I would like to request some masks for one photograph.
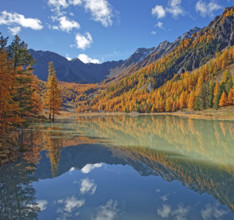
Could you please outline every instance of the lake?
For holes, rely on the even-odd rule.
[[[0,219],[55,219],[110,220],[114,219],[133,220],[141,219],[145,220],[158,219],[195,220],[234,219],[234,122],[227,121],[188,119],[174,116],[92,116],[80,117],[64,120],[59,120],[54,123],[40,123],[21,130],[12,136],[21,146],[28,146],[29,150],[11,162],[0,166]]]

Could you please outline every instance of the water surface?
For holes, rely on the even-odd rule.
[[[64,120],[53,123],[36,124],[27,129],[22,130],[14,136],[20,144],[30,146],[31,150],[12,162],[4,165],[0,168],[0,219],[124,219],[128,220],[145,219],[202,219],[206,220],[221,219],[234,219],[234,123],[229,121],[201,120],[195,120],[170,116],[97,116],[93,117],[80,117],[74,120]]]

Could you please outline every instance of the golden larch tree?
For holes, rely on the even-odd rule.
[[[6,133],[15,125],[21,122],[21,119],[17,116],[18,110],[19,112],[18,104],[14,101],[12,97],[15,92],[14,88],[15,80],[15,72],[12,66],[12,65],[11,61],[8,61],[6,52],[2,50],[0,50],[0,129],[1,133]]]
[[[61,110],[62,104],[61,91],[60,91],[58,82],[55,74],[55,70],[52,62],[49,63],[48,77],[48,81],[47,90],[46,94],[44,107],[49,110],[48,111],[49,115],[49,119],[52,119],[54,122],[54,116],[59,113],[60,108]]]
[[[38,115],[42,113],[42,106],[40,94],[39,81],[37,77],[38,76],[32,75],[31,78],[32,76],[32,80],[31,87],[33,88],[31,88],[33,92],[32,93],[30,98],[31,100],[31,107],[32,105],[31,113],[36,114],[34,115]]]
[[[227,100],[227,96],[225,92],[226,91],[223,91],[219,104],[219,106],[227,106],[228,102]]]
[[[165,111],[170,112],[172,111],[173,105],[173,99],[170,97],[166,99],[165,110]]]
[[[180,109],[182,109],[186,107],[186,93],[183,91],[180,96],[179,105]]]
[[[189,97],[188,108],[188,109],[193,110],[194,108],[195,96],[194,91],[192,91]]]

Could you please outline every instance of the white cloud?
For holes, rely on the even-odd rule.
[[[92,43],[93,42],[92,37],[90,33],[86,32],[85,35],[82,35],[78,33],[77,35],[76,33],[76,38],[77,48],[83,49],[84,50],[89,47]]]
[[[117,201],[111,200],[110,200],[104,205],[99,207],[97,213],[96,218],[95,216],[95,220],[103,220],[103,219],[107,220],[111,220],[115,219],[118,211],[117,206],[118,205]]]
[[[174,18],[176,18],[180,15],[183,15],[184,13],[183,8],[181,6],[181,0],[170,0],[169,4],[169,8],[168,6],[167,10],[170,14],[171,13]]]
[[[205,207],[206,208],[202,209],[201,214],[203,219],[206,220],[215,219],[219,219],[228,213],[226,212],[228,211],[222,210],[224,209],[219,209],[217,206],[217,204],[213,205],[212,206],[209,202]]]
[[[57,209],[56,211],[57,215],[56,219],[59,220],[71,219],[72,217],[80,215],[77,209],[78,209],[84,205],[85,204],[85,200],[79,200],[77,199],[73,196],[62,199],[60,199],[56,201],[54,201],[54,204],[57,204]]]
[[[156,35],[158,33],[156,31],[152,31],[151,33],[152,35]]]
[[[196,5],[196,11],[203,17],[209,16],[211,17],[213,16],[213,12],[218,10],[222,8],[222,7],[213,1],[209,2],[208,4],[204,2],[201,0],[199,0]]]
[[[158,22],[156,25],[156,27],[163,29],[163,23],[162,22]]]
[[[71,167],[69,171],[70,172],[71,172],[75,171],[75,167]],[[69,57],[65,57],[68,59]],[[71,59],[72,58],[70,58],[70,59]]]
[[[37,200],[36,203],[32,204],[29,204],[26,206],[41,212],[45,210],[46,208],[47,210],[47,207],[48,201],[44,200]]]
[[[40,20],[36,18],[25,18],[24,15],[23,15],[16,13],[11,13],[6,11],[2,11],[1,13],[0,20],[0,25],[19,25],[25,28],[30,28],[34,30],[41,30],[43,27]]]
[[[84,178],[81,182],[81,186],[80,190],[81,194],[91,193],[89,194],[93,195],[94,194],[97,188],[97,185],[91,180],[87,178],[85,180]]]
[[[17,35],[21,30],[21,27],[14,27],[12,28],[8,27],[9,30],[13,36]]]
[[[165,8],[161,5],[156,5],[152,10],[152,15],[157,17],[158,19],[163,18],[165,17],[167,13],[170,13],[174,18],[178,18],[180,14],[181,15],[184,15],[184,11],[181,5],[181,0],[169,0],[168,5],[169,6]]]
[[[67,2],[71,5],[75,5],[73,6],[80,5],[82,4],[82,0],[70,0]]]
[[[157,214],[161,217],[164,218],[168,218],[170,214],[171,210],[170,206],[166,205],[163,205],[162,208],[158,208],[157,210]]]
[[[112,24],[112,19],[113,15],[112,12],[112,8],[110,4],[109,4],[107,0],[84,0],[85,2],[85,9],[90,11],[92,15],[94,21],[101,22],[105,27],[113,25]]]
[[[37,203],[37,205],[40,209],[41,212],[45,210],[47,207],[48,201],[44,200],[39,200],[35,202]]]
[[[69,1],[63,0],[48,0],[48,4],[53,7],[58,9],[62,8],[66,8],[70,5],[75,5],[73,6],[80,5],[82,4],[82,0],[67,0]]]
[[[64,8],[68,7],[68,5],[66,1],[67,0],[49,0],[48,3],[49,5],[54,7],[58,9],[61,7]]]
[[[69,20],[65,17],[67,16],[63,16],[58,18],[52,18],[55,20],[59,21],[60,25],[59,23],[59,26],[53,26],[52,28],[56,30],[60,30],[64,31],[69,32],[73,29],[79,29],[80,27],[79,23],[76,23],[78,22],[72,20],[72,21]]]
[[[93,59],[89,57],[85,54],[81,54],[78,56],[78,60],[79,59],[84,63],[91,63],[98,64],[101,62],[97,59]]]
[[[175,219],[178,220],[185,220],[187,215],[189,211],[189,207],[185,207],[181,204],[180,203],[177,207],[177,209],[175,209],[172,213],[173,216],[175,216]]]
[[[72,59],[69,55],[68,52],[66,55],[66,59],[69,61],[73,60]],[[75,167],[71,167],[69,171],[70,173],[74,171],[75,171]]]
[[[174,218],[172,219],[181,220],[185,220],[187,215],[189,211],[189,207],[185,207],[181,204],[178,205],[176,209],[172,210],[170,206],[165,204],[161,207],[163,208],[158,208],[157,210],[157,214],[162,218],[168,218],[170,216]]]
[[[102,163],[99,163],[95,164],[88,164],[86,165],[81,169],[82,173],[86,173],[84,174],[90,173],[93,169],[102,167],[104,165]]]
[[[48,5],[52,7],[51,11],[55,12],[56,14],[61,16],[65,14],[64,9],[65,9],[70,6],[81,6],[81,5],[88,11],[90,11],[92,16],[93,20],[99,22],[106,27],[112,25],[112,21],[113,13],[112,7],[109,3],[108,0],[48,0]]]
[[[152,15],[157,16],[157,18],[162,18],[166,16],[166,12],[163,7],[164,6],[158,5],[156,5],[155,8],[152,9]]]
[[[75,208],[79,208],[83,206],[85,203],[85,201],[83,200],[78,200],[73,196],[68,198],[64,201],[65,208],[64,206],[64,209],[65,211],[70,212]]]
[[[49,26],[49,28],[52,28],[54,30],[59,30],[59,27],[57,26]]]
[[[169,199],[168,198],[167,195],[165,195],[161,197],[161,200],[165,202]]]

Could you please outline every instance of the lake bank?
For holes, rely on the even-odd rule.
[[[198,111],[185,110],[181,111],[173,112],[150,113],[143,113],[133,112],[129,113],[119,112],[99,112],[81,113],[77,113],[69,111],[61,111],[59,116],[58,114],[56,117],[58,119],[64,119],[73,117],[88,116],[99,116],[120,115],[129,115],[133,116],[144,115],[171,115],[185,117],[196,119],[217,120],[229,120],[234,121],[234,106],[230,106],[226,107],[223,107],[217,110],[213,109],[209,109]]]

